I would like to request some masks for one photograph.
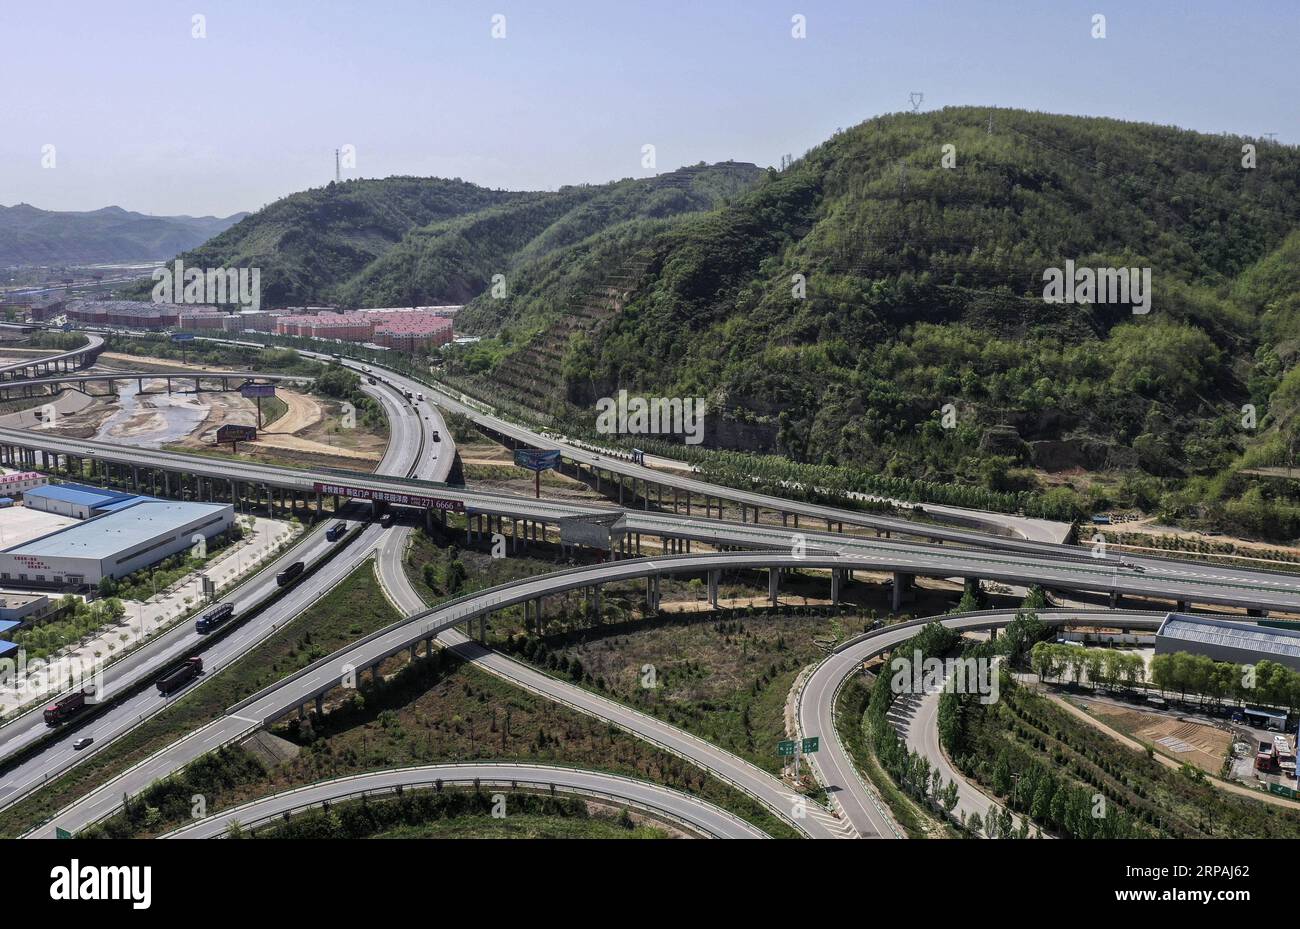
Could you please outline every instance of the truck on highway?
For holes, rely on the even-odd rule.
[[[58,702],[45,708],[43,715],[45,723],[49,726],[56,726],[78,714],[87,706],[87,694],[84,690],[73,692]]]
[[[234,614],[234,603],[225,603],[203,615],[196,621],[195,628],[197,633],[204,634],[210,632],[231,618]]]
[[[440,431],[435,428],[432,432],[432,441],[435,443],[441,443]]]
[[[184,686],[200,674],[203,669],[202,659],[196,655],[187,659],[180,665],[170,671],[158,680],[156,684],[159,694],[165,696],[169,695]]]
[[[332,524],[326,531],[326,537],[327,541],[332,542],[336,541],[346,533],[348,524],[344,521],[339,521]]]
[[[390,511],[383,514],[380,519],[380,525],[384,528],[389,528],[395,523],[395,514]]]
[[[417,393],[416,398],[418,401],[423,402],[424,400],[424,393],[421,392]]]
[[[292,564],[287,568],[277,574],[277,586],[284,586],[292,582],[302,574],[305,568],[305,562],[299,561]]]

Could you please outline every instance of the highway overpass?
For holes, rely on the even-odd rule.
[[[520,790],[550,791],[607,801],[669,821],[705,837],[737,839],[767,838],[761,830],[711,803],[682,792],[640,780],[602,772],[545,765],[501,763],[461,763],[393,769],[337,779],[301,787],[232,808],[162,836],[168,839],[209,839],[225,837],[233,823],[245,829],[282,821],[287,815],[360,798],[390,797],[403,791],[451,787],[471,787],[489,792]]]

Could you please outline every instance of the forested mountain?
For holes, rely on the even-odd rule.
[[[572,310],[574,296],[598,291],[622,268],[617,310],[592,325],[570,327],[562,355],[564,409],[552,403],[550,414],[592,418],[592,402],[621,388],[671,396],[705,396],[727,415],[710,433],[719,444],[775,451],[800,461],[857,467],[880,474],[1014,490],[1088,472],[1115,476],[1115,482],[1075,481],[1083,498],[1162,503],[1169,510],[1250,504],[1243,463],[1281,463],[1291,442],[1269,404],[1300,407],[1300,375],[1291,376],[1300,338],[1295,229],[1300,228],[1300,152],[1282,145],[1145,124],[994,109],[960,108],[874,119],[837,135],[722,209],[653,227],[619,228],[519,268],[505,301],[481,297],[463,313],[466,324],[501,341],[485,347],[506,390],[520,389],[518,358],[558,350],[537,341]],[[1070,260],[1080,267],[1150,268],[1152,296],[1148,313],[1113,304],[1044,302],[1044,272]],[[1254,528],[1276,518],[1300,525],[1296,512],[1265,511],[1282,489],[1265,487]],[[947,430],[938,411],[952,403],[957,425]],[[1247,402],[1257,406],[1257,424],[1243,427]],[[1257,146],[1253,169],[1242,164],[1246,144]]]
[[[391,177],[378,180],[351,180],[290,195],[249,216],[220,235],[180,256],[188,266],[210,268],[241,266],[261,268],[262,305],[303,304],[328,300],[333,290],[397,244],[412,229],[498,205],[526,195],[488,189],[461,181],[435,178]]]
[[[250,216],[222,234],[180,256],[190,267],[260,267],[263,306],[333,303],[356,307],[466,302],[484,290],[494,274],[508,272],[521,261],[537,258],[623,221],[710,209],[753,186],[762,173],[753,165],[726,163],[685,169],[646,179],[632,179],[600,185],[561,188],[558,192],[515,192],[491,190],[457,180],[403,177],[349,181],[291,195]]]
[[[12,207],[0,206],[0,266],[61,264],[161,259],[194,246],[225,230],[246,214],[239,214],[229,217],[151,216],[112,206],[93,211],[45,211],[27,204],[19,204]]]
[[[708,210],[752,187],[762,174],[753,164],[726,163],[696,166],[645,179],[631,179],[605,184],[562,188],[556,193],[528,194],[502,206],[412,231],[395,247],[337,291],[340,301],[353,306],[412,305],[434,303],[462,303],[485,291],[494,274],[506,274],[519,264],[534,260],[626,221],[667,217]]]

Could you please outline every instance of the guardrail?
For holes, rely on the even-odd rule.
[[[614,801],[672,821],[693,831],[708,831],[703,825],[685,820],[664,808],[644,803],[625,795],[568,785],[555,784],[554,780],[468,776],[460,778],[442,773],[449,770],[491,767],[530,772],[544,772],[550,769],[568,770],[615,782],[660,790],[706,808],[715,815],[758,833],[757,837],[770,838],[758,828],[708,801],[669,787],[621,775],[560,764],[542,765],[514,762],[452,763],[434,766],[402,767],[323,780],[248,802],[213,815],[208,819],[222,819],[254,830],[260,825],[308,810],[361,797],[399,795],[406,789],[427,789],[438,784],[508,786],[512,789],[541,787],[553,789],[566,794],[587,796]],[[428,777],[375,788],[364,787],[281,811],[271,812],[246,822],[240,820],[236,814],[271,802],[328,786],[405,772],[427,771]],[[183,838],[185,832],[203,827],[204,821],[173,829],[159,838]]]

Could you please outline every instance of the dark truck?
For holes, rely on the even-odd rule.
[[[167,696],[184,686],[201,673],[203,669],[202,658],[195,656],[187,659],[180,665],[170,671],[157,681],[156,685],[160,695]]]
[[[206,613],[195,622],[196,633],[203,634],[210,632],[231,618],[234,614],[234,607],[232,603],[226,603]]]
[[[331,525],[326,532],[326,539],[330,542],[335,542],[345,534],[347,530],[347,523],[344,521],[338,521]]]
[[[292,564],[289,567],[278,573],[276,578],[278,586],[285,586],[291,583],[301,575],[305,568],[305,563],[300,561]]]
[[[56,726],[76,715],[87,706],[87,693],[83,691],[78,691],[69,694],[58,702],[47,707],[43,713],[45,723],[49,726]]]

